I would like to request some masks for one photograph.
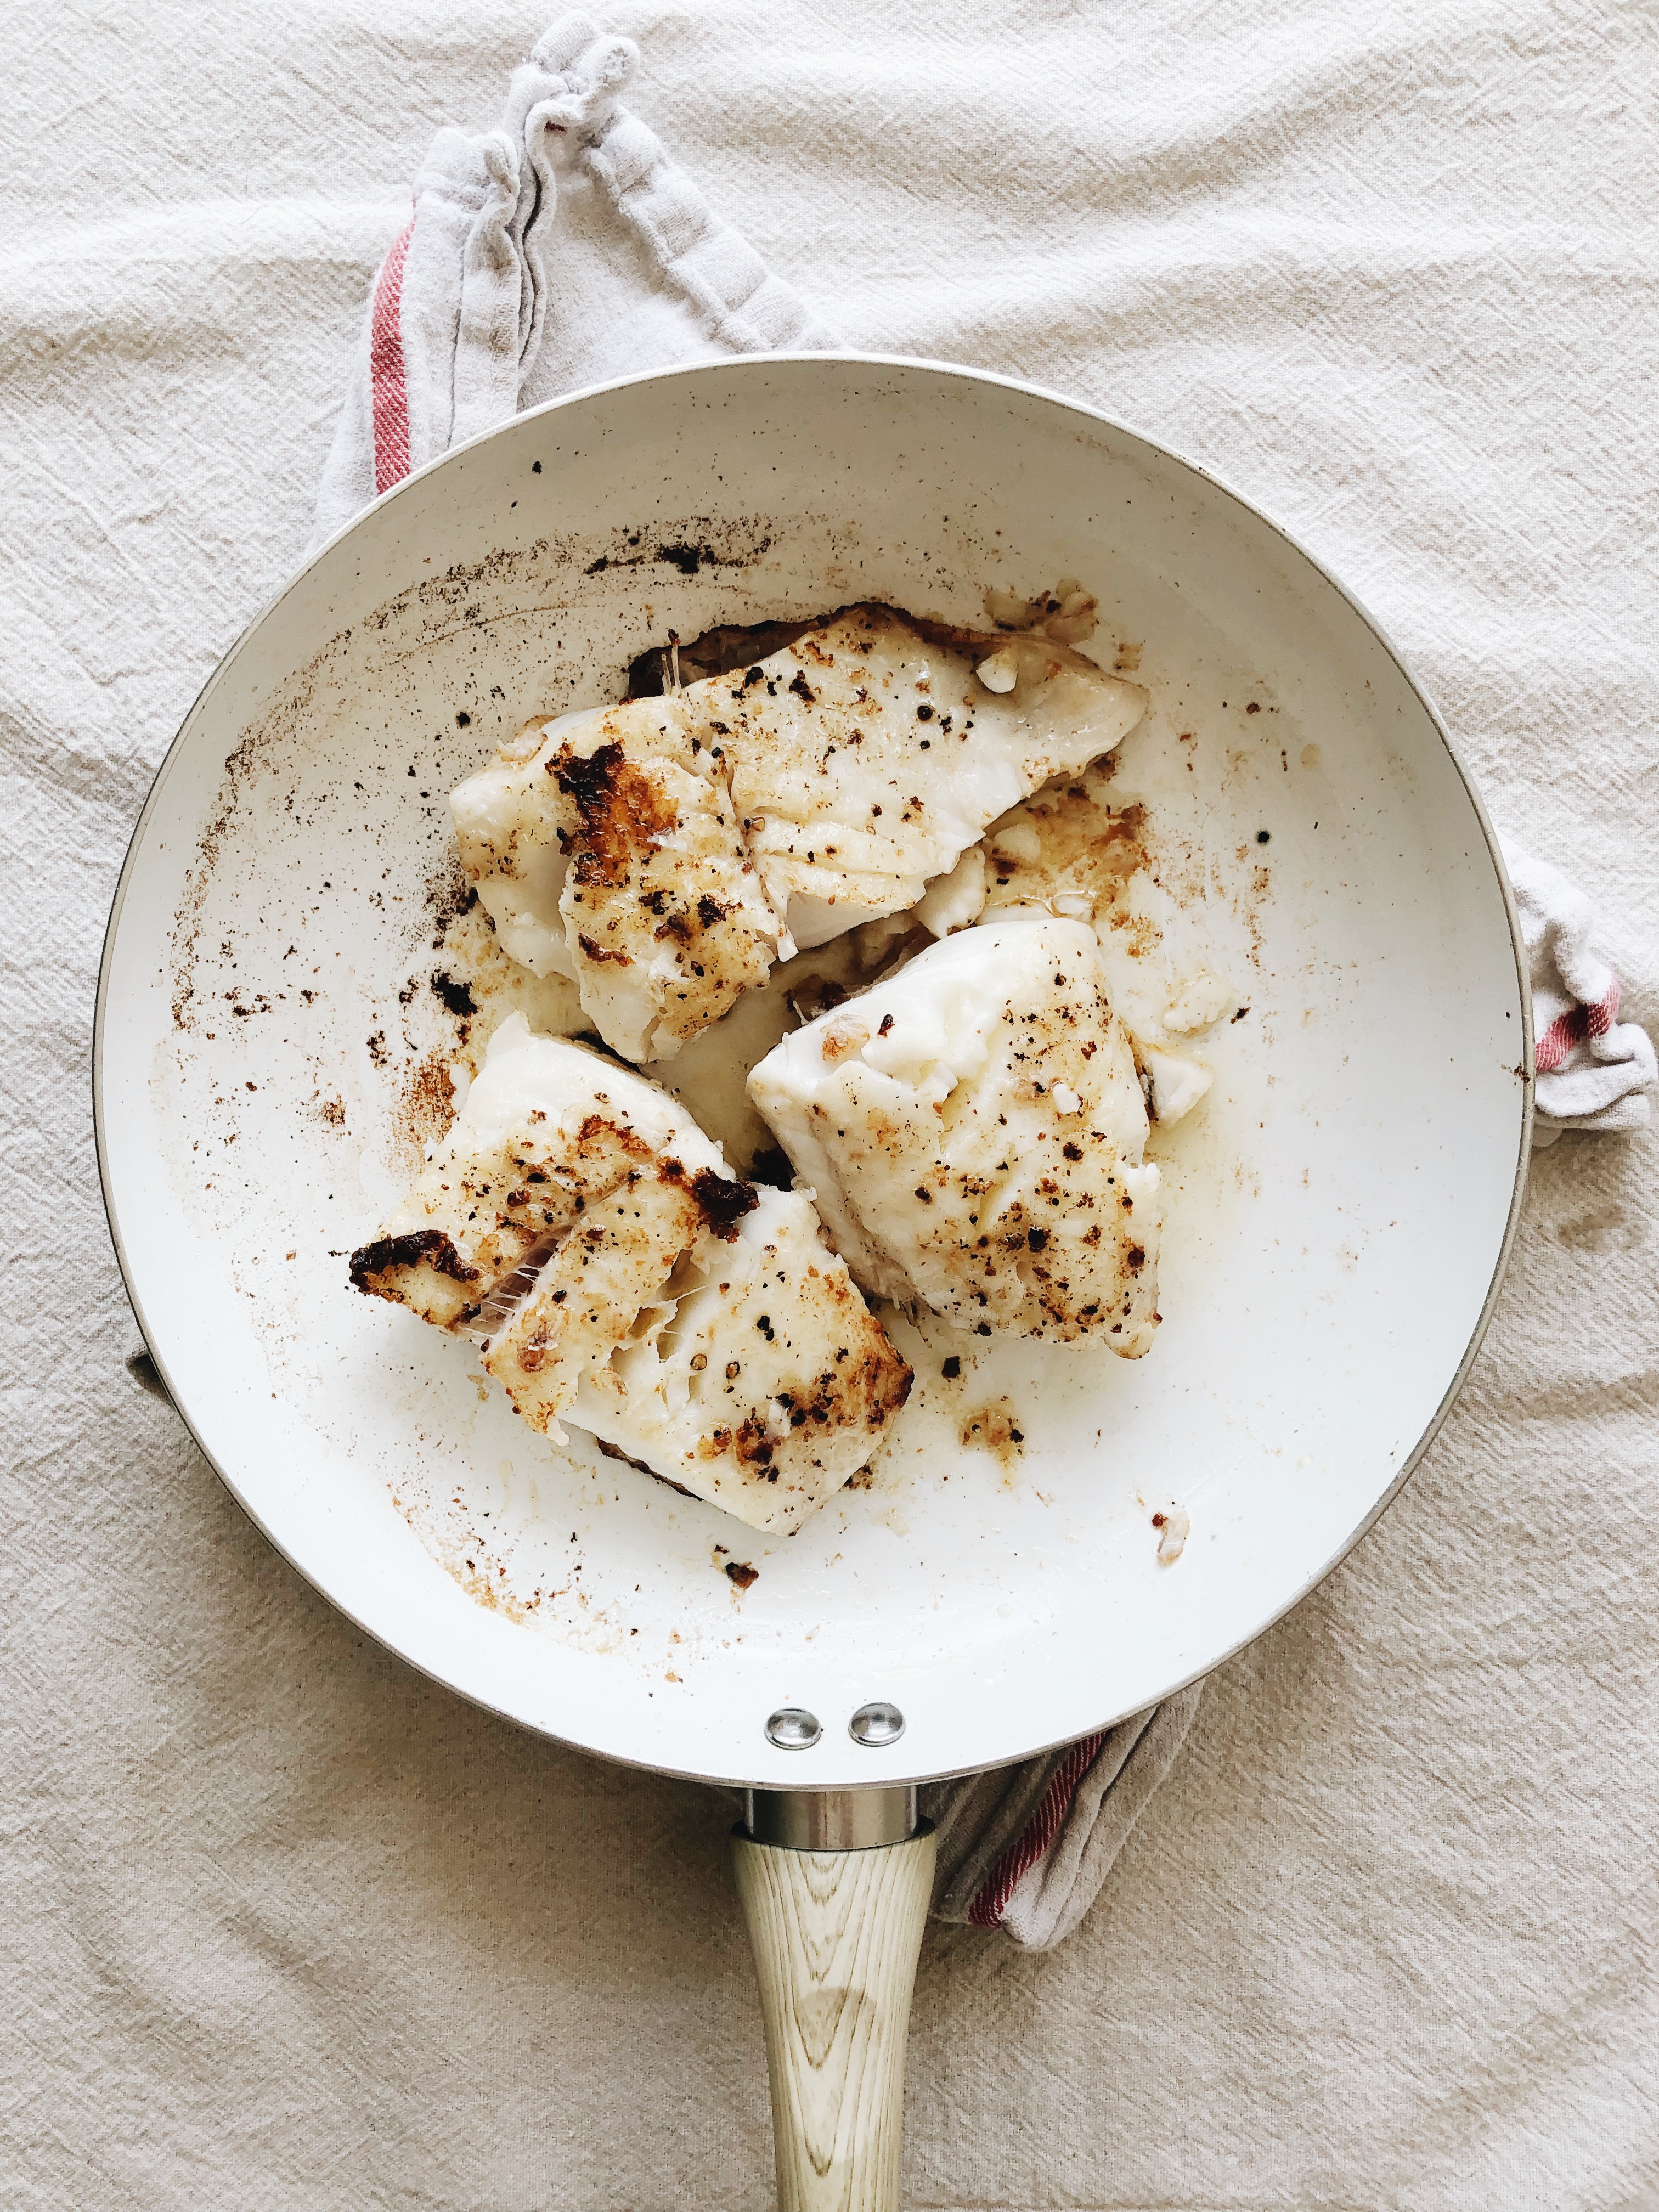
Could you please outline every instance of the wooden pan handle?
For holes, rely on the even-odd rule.
[[[780,2212],[896,2212],[906,2043],[917,1961],[933,1881],[936,1839],[927,1826],[905,1841],[856,1850],[795,1849],[754,1840],[741,1828],[732,1837],[733,1870],[757,1970],[769,2065]]]

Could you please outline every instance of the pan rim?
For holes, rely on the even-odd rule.
[[[1534,1028],[1528,959],[1515,897],[1497,836],[1475,781],[1435,704],[1390,635],[1352,591],[1291,531],[1206,465],[1105,410],[1037,383],[930,357],[837,349],[726,356],[597,381],[516,415],[440,454],[377,498],[314,550],[238,631],[189,705],[159,764],[126,847],[106,926],[95,994],[90,1067],[94,1143],[100,1191],[111,1240],[134,1319],[179,1419],[234,1502],[286,1563],[338,1613],[410,1669],[482,1710],[528,1732],[617,1765],[715,1787],[816,1790],[823,1784],[776,1777],[718,1776],[629,1756],[538,1724],[468,1689],[393,1643],[340,1600],[295,1558],[247,1501],[201,1436],[151,1338],[119,1220],[107,1146],[105,1054],[110,974],[125,905],[152,816],[192,727],[244,645],[331,551],[374,514],[458,457],[524,423],[635,386],[830,362],[876,371],[900,370],[941,375],[1040,401],[1133,441],[1193,474],[1288,545],[1351,608],[1392,662],[1431,725],[1468,797],[1483,836],[1509,925],[1522,1033],[1522,1100],[1516,1168],[1504,1231],[1479,1315],[1446,1390],[1386,1490],[1343,1543],[1270,1616],[1220,1654],[1162,1691],[1158,1704],[1216,1671],[1267,1633],[1325,1581],[1376,1526],[1417,1469],[1466,1383],[1491,1324],[1513,1251],[1527,1185],[1535,1110]],[[883,1772],[883,1785],[945,1780],[984,1770],[966,1765],[918,1774]],[[997,1764],[1042,1757],[1081,1739],[1070,1735],[1030,1747]],[[1108,1715],[1084,1734],[1102,1732],[1152,1707],[1145,1705]]]

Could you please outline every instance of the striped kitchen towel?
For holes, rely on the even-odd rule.
[[[1564,1128],[1618,1131],[1649,1126],[1656,1057],[1648,1033],[1637,1024],[1620,1022],[1620,985],[1616,975],[1592,948],[1594,915],[1589,899],[1551,864],[1530,857],[1505,837],[1501,842],[1528,951],[1534,1008],[1537,1113],[1534,1143],[1553,1143]]]
[[[316,507],[313,549],[415,468],[526,407],[613,377],[728,353],[835,349],[836,337],[713,211],[651,132],[617,103],[637,50],[574,15],[554,26],[514,76],[501,126],[483,137],[440,131],[416,179],[413,214],[379,270]],[[1200,1683],[1116,1726],[1018,1765],[927,1787],[922,1808],[939,1832],[938,1916],[1005,1933],[1030,1948],[1057,1943],[1081,1920],[1144,1808],[1176,1759],[1202,1696]],[[1589,950],[1589,907],[1555,872],[1506,848],[1530,953],[1540,1026],[1538,1108],[1546,1127],[1632,1128],[1647,1121],[1655,1055],[1644,1031],[1617,1021],[1617,982]]]
[[[710,207],[652,132],[617,103],[638,49],[574,15],[556,24],[514,76],[501,125],[480,137],[441,130],[417,173],[411,217],[388,252],[375,280],[346,395],[316,501],[311,551],[410,471],[526,407],[625,374],[731,353],[835,349],[836,337]]]
[[[933,1911],[942,1920],[1003,1930],[1024,1948],[1046,1948],[1061,1941],[1081,1921],[1144,1808],[1171,1768],[1198,1708],[1203,1686],[1200,1681],[1109,1729],[1018,1765],[923,1787],[920,1809],[936,1824],[939,1857]]]

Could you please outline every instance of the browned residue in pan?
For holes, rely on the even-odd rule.
[[[1026,1437],[1012,1402],[1005,1395],[969,1413],[963,1420],[959,1439],[964,1447],[989,1450],[1006,1469],[1012,1468],[1021,1455]]]
[[[447,1136],[455,1119],[454,1087],[450,1067],[451,1055],[435,1047],[415,1065],[405,1083],[393,1114],[393,1133],[401,1166],[412,1176],[424,1165],[425,1146]]]

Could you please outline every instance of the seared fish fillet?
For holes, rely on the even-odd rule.
[[[896,974],[787,1036],[750,1073],[750,1095],[807,1186],[854,1278],[873,1293],[922,1302],[965,1328],[1065,1341],[1090,1337],[1132,1358],[1148,1351],[1158,1319],[1158,1170],[1142,1160],[1148,1120],[1128,1039],[1112,1011],[1093,931],[1076,921],[1024,912],[947,937],[920,952]]]
[[[585,1009],[607,1042],[629,1059],[663,1060],[766,976],[774,961],[913,905],[1000,815],[1042,783],[1109,751],[1142,716],[1146,694],[1042,637],[940,633],[938,643],[890,609],[855,606],[740,672],[702,679],[672,695],[536,724],[451,795],[461,859],[510,956],[538,972],[576,978]]]
[[[678,695],[532,724],[514,745],[451,794],[460,858],[509,955],[538,974],[561,973],[578,981],[584,1012],[609,1044],[633,1060],[671,1058],[682,1042],[724,1014],[744,988],[763,982],[775,959],[791,952],[737,827],[725,775],[696,732],[695,714]]]
[[[676,1303],[661,1308],[661,1325],[638,1332],[582,1382],[570,1418],[620,1451],[760,1528],[787,1534],[864,1466],[909,1391],[913,1376],[860,1297],[843,1261],[825,1247],[817,1212],[806,1195],[763,1189],[729,1245],[706,1240],[675,1276]]]
[[[698,1203],[726,1224],[754,1200],[752,1192],[728,1175],[721,1153],[678,1104],[653,1086],[583,1046],[532,1034],[522,1014],[514,1014],[491,1036],[486,1059],[446,1140],[374,1240],[351,1255],[351,1279],[358,1289],[402,1303],[435,1325],[453,1330],[473,1329],[487,1305],[528,1262],[538,1266],[570,1236],[590,1207],[673,1162]],[[684,1242],[672,1242],[665,1276]]]
[[[880,606],[854,606],[747,671],[705,680],[710,731],[722,749],[739,816],[769,894],[801,950],[822,944],[863,921],[915,905],[930,879],[948,873],[992,821],[1053,775],[1076,770],[1117,745],[1144,714],[1146,692],[1104,672],[1068,647],[1041,638],[944,633],[952,642],[933,643],[903,617]],[[975,671],[983,667],[1006,689],[992,690]]]
[[[810,1200],[756,1189],[728,1171],[720,1152],[666,1093],[579,1044],[533,1035],[516,1013],[500,1025],[451,1134],[376,1239],[351,1255],[353,1284],[480,1342],[482,1362],[532,1427],[559,1437],[564,1413],[668,1480],[761,1528],[787,1533],[863,1465],[910,1385],[910,1371],[863,1304],[842,1261],[824,1247]]]
[[[1119,1017],[1128,1029],[1139,1069],[1146,1080],[1152,1118],[1165,1127],[1181,1119],[1203,1099],[1214,1080],[1211,1070],[1182,1048],[1189,1032],[1208,1026],[1237,1001],[1227,984],[1204,966],[1172,975],[1166,934],[1138,909],[1134,892],[1145,884],[1146,807],[1138,800],[1115,805],[1116,781],[1109,763],[1048,785],[991,825],[983,842],[983,895],[975,915],[988,921],[1014,909],[1034,908],[1090,922],[1097,933]],[[949,917],[948,885],[935,884],[918,911],[931,927],[930,902]]]

